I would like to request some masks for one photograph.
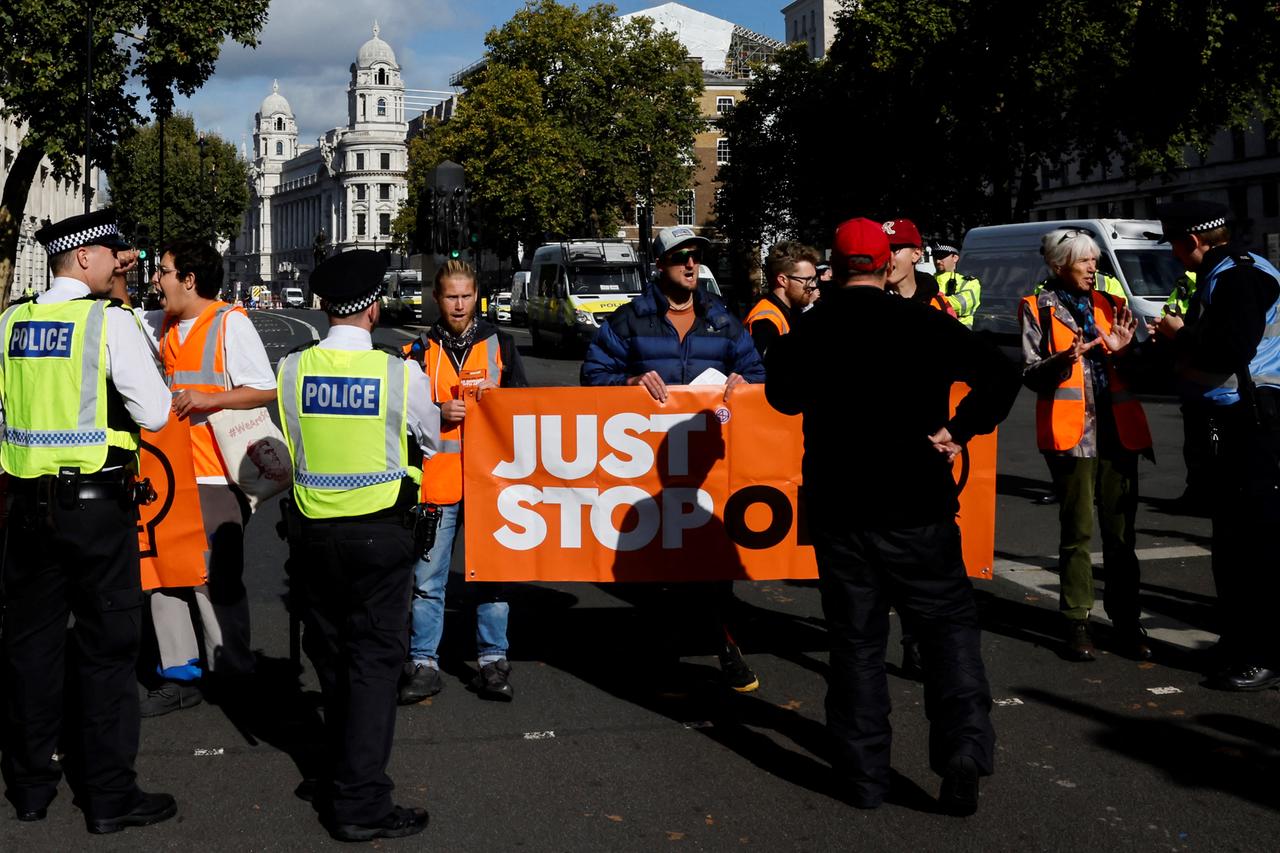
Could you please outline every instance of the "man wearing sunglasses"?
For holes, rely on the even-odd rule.
[[[817,297],[818,275],[816,267],[820,259],[816,249],[795,241],[783,241],[773,245],[765,261],[765,286],[767,294],[752,308],[744,321],[759,353],[763,356],[768,346],[779,337],[789,332],[792,320]]]
[[[617,309],[600,328],[587,351],[581,371],[582,386],[641,385],[659,402],[667,400],[669,385],[687,385],[712,367],[726,376],[724,399],[741,383],[762,383],[766,377],[763,365],[748,331],[717,297],[698,286],[699,267],[709,241],[684,225],[662,229],[653,243],[653,254],[657,259],[657,277],[638,298]],[[738,692],[751,692],[760,686],[755,673],[746,665],[725,621],[732,598],[731,580],[682,585],[687,596],[706,596],[707,606],[718,623],[717,649],[727,684]]]

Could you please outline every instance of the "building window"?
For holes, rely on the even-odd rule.
[[[1233,155],[1233,159],[1237,161],[1245,159],[1246,155],[1246,137],[1244,131],[1239,129],[1232,129],[1231,136]]]
[[[717,114],[722,115],[726,114],[732,111],[735,103],[733,97],[717,97],[716,102],[716,110]]]
[[[387,85],[387,73],[385,68],[379,68],[377,72],[377,85]]]
[[[382,152],[380,155],[380,168],[383,170],[391,170],[391,154],[388,152]]]
[[[1237,218],[1246,218],[1249,212],[1247,187],[1241,186],[1228,187],[1227,193],[1228,197],[1228,205]]]
[[[676,225],[687,226],[692,226],[696,224],[696,199],[694,189],[688,189],[678,201],[676,215],[677,221]]]
[[[276,156],[283,156],[283,145],[282,141],[276,141],[276,148],[275,152]]]
[[[360,213],[356,215],[356,232],[357,236],[361,237],[365,236],[366,230],[366,214]]]
[[[1132,219],[1136,217],[1135,204],[1135,200],[1132,198],[1126,198],[1121,202],[1122,217],[1128,219]]]
[[[356,184],[356,200],[362,201],[366,199],[366,186],[363,184]]]
[[[386,100],[382,98],[377,99],[376,112],[377,116],[385,117],[387,113],[386,108]]]
[[[723,137],[717,140],[716,147],[716,156],[718,164],[727,164],[730,159],[729,140]]]
[[[364,95],[360,95],[359,101],[360,103],[360,117],[362,121],[367,117],[367,111],[366,98]]]
[[[1280,185],[1273,181],[1269,181],[1261,185],[1262,200],[1262,210],[1263,216],[1271,218],[1280,216]]]
[[[363,170],[365,167],[365,159],[363,153],[358,153],[355,155],[356,163],[356,170]]]
[[[391,213],[379,213],[379,233],[384,236],[390,235],[391,231]]]
[[[391,185],[389,184],[383,183],[378,185],[378,196],[380,200],[391,200]]]

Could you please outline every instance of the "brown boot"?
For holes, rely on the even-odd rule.
[[[1067,660],[1075,662],[1091,662],[1096,660],[1095,649],[1086,620],[1070,620],[1068,624],[1065,637],[1063,655]]]

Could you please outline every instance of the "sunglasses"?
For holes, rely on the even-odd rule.
[[[690,258],[696,263],[700,263],[702,255],[700,249],[685,249],[671,252],[667,257],[669,262],[676,265],[685,265]]]
[[[1088,231],[1080,229],[1070,229],[1061,236],[1057,242],[1057,246],[1071,239],[1081,236],[1088,236],[1092,237],[1092,234]]]

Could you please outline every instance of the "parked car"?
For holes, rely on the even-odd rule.
[[[511,307],[512,303],[512,294],[508,292],[499,292],[496,296],[493,302],[495,321],[501,323],[511,323],[512,319]]]

